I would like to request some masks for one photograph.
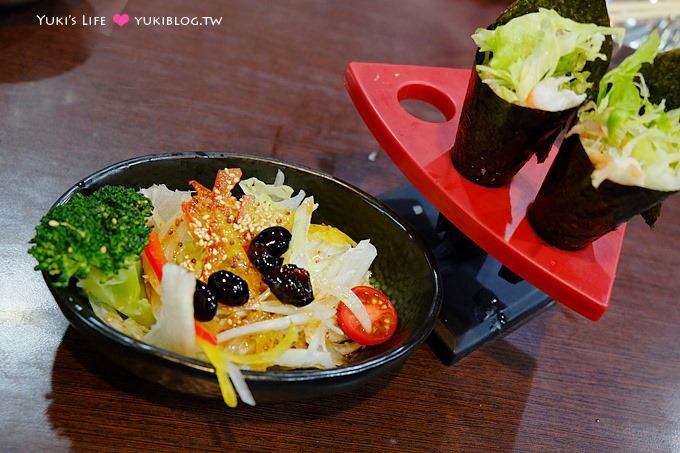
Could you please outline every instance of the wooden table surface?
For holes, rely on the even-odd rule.
[[[680,197],[669,199],[657,227],[652,232],[637,218],[629,224],[609,310],[599,322],[591,322],[556,303],[518,329],[486,345],[451,367],[441,363],[427,344],[419,348],[399,370],[350,393],[304,402],[227,409],[221,402],[177,394],[143,382],[111,364],[67,324],[26,251],[36,223],[58,196],[80,179],[109,164],[132,157],[167,151],[224,150],[273,156],[324,170],[375,195],[403,186],[408,181],[381,150],[358,115],[342,83],[346,63],[356,61],[468,68],[475,48],[469,36],[476,27],[488,25],[507,2],[488,0],[443,1],[317,0],[190,2],[175,0],[118,1],[54,0],[0,12],[0,227],[0,259],[4,265],[0,287],[0,451],[486,451],[680,451],[680,259],[676,253],[680,231]],[[222,18],[217,26],[144,25],[145,19],[170,16]],[[112,24],[113,13],[128,13],[131,21],[122,28]],[[82,25],[101,15],[106,24]],[[48,25],[57,16],[67,24]]]

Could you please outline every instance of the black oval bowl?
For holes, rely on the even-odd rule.
[[[394,302],[399,316],[399,325],[395,335],[386,343],[363,350],[349,365],[331,369],[305,369],[285,371],[242,371],[257,403],[308,399],[351,390],[380,375],[396,368],[425,340],[431,331],[441,305],[440,282],[433,258],[422,242],[406,224],[380,202],[355,187],[315,170],[273,159],[244,154],[190,152],[147,156],[120,162],[99,171],[79,182],[58,199],[55,204],[64,204],[77,192],[88,194],[104,185],[122,185],[138,188],[147,187],[155,183],[163,183],[172,189],[189,190],[188,181],[194,179],[211,188],[218,168],[240,167],[245,178],[254,176],[271,183],[279,169],[284,172],[287,184],[314,197],[319,206],[313,216],[313,222],[329,224],[340,228],[355,240],[370,239],[379,252],[371,268],[374,275]],[[88,301],[73,283],[67,288],[55,287],[49,275],[42,275],[62,311],[71,324],[91,340],[112,360],[136,375],[174,390],[202,396],[221,397],[213,366],[209,364],[160,349],[129,337],[108,326],[94,314]]]

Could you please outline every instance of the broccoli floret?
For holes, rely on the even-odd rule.
[[[67,286],[72,276],[80,280],[87,278],[91,271],[97,269],[103,278],[112,278],[122,269],[130,267],[139,257],[147,243],[151,227],[147,221],[153,211],[151,201],[130,187],[118,186],[104,186],[87,197],[77,192],[66,204],[54,206],[41,220],[35,231],[35,237],[28,243],[33,244],[28,251],[38,262],[35,269],[44,271],[55,279],[54,286]]]

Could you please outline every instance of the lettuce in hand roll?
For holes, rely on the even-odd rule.
[[[662,201],[680,189],[680,103],[678,99],[678,81],[680,77],[680,49],[656,55],[660,37],[654,32],[645,44],[602,78],[597,98],[579,109],[577,120],[570,130],[534,202],[528,210],[528,218],[535,231],[549,243],[563,249],[580,249],[638,214],[642,214],[651,226],[655,221]]]
[[[611,35],[617,34],[622,40],[623,30],[610,27],[605,1],[599,1],[584,7],[577,2],[542,1],[532,2],[520,0],[508,8],[490,28],[477,30],[472,37],[478,47],[475,67],[472,73],[452,154],[453,165],[466,178],[481,185],[495,187],[507,184],[534,153],[541,162],[545,159],[553,142],[577,107],[581,105],[597,86],[608,65],[611,54]]]

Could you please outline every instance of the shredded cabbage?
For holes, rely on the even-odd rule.
[[[326,296],[332,296],[341,301],[350,309],[357,318],[366,332],[370,332],[372,327],[370,318],[363,304],[351,289],[356,286],[367,283],[370,273],[369,269],[378,252],[369,240],[363,240],[353,247],[341,254],[326,257],[329,262],[324,270],[323,274],[317,275],[316,284],[317,297],[322,298]]]
[[[624,185],[638,186],[661,191],[680,191],[680,109],[666,111],[664,102],[655,105],[648,99],[649,91],[639,70],[644,63],[652,63],[656,55],[660,39],[655,31],[639,49],[602,78],[597,99],[588,103],[581,108],[578,115],[579,122],[573,126],[568,135],[578,134],[581,142],[595,168],[591,176],[593,186],[598,187],[605,179]]]
[[[151,326],[155,320],[150,302],[146,299],[141,278],[141,262],[137,260],[126,267],[121,269],[113,278],[105,279],[102,272],[97,269],[93,269],[86,278],[78,281],[78,286],[82,288],[90,299],[102,304],[105,304],[137,322],[142,326]]]
[[[105,304],[100,303],[94,299],[90,299],[90,303],[94,313],[100,319],[117,330],[135,339],[140,340],[149,331],[148,327],[143,326],[131,318],[124,318],[120,314],[120,312]]]
[[[301,189],[296,196],[292,196],[294,189],[284,184],[285,177],[282,171],[278,170],[273,184],[267,184],[260,180],[254,177],[244,180],[239,183],[239,187],[243,190],[244,194],[253,196],[263,207],[284,210],[293,210],[297,208],[305,197],[305,192]]]
[[[317,206],[314,202],[313,197],[306,197],[294,213],[290,244],[288,249],[283,258],[285,264],[293,264],[306,269],[308,268],[308,254],[307,250],[308,238],[312,215]]]
[[[163,268],[163,278],[161,284],[161,303],[157,321],[146,336],[142,340],[157,347],[190,357],[194,357],[197,351],[197,347],[194,323],[194,314],[193,299],[196,282],[195,275],[181,266],[169,262]]]
[[[153,206],[152,221],[158,232],[161,237],[165,235],[170,227],[174,224],[174,220],[181,212],[181,204],[191,198],[191,191],[170,190],[165,184],[155,184],[147,188],[142,188],[139,192],[150,200]]]
[[[622,43],[624,29],[580,23],[562,17],[555,11],[542,8],[537,12],[517,17],[493,30],[479,29],[471,36],[481,52],[489,52],[486,61],[476,67],[480,77],[498,96],[510,103],[547,110],[562,110],[579,105],[586,99],[586,91],[592,85],[587,80],[590,73],[584,69],[587,62],[607,58],[600,50],[607,35],[617,35]],[[540,96],[546,98],[562,97],[566,101],[544,105],[533,105],[540,99],[532,99],[532,94],[536,88],[550,91],[553,96]]]

